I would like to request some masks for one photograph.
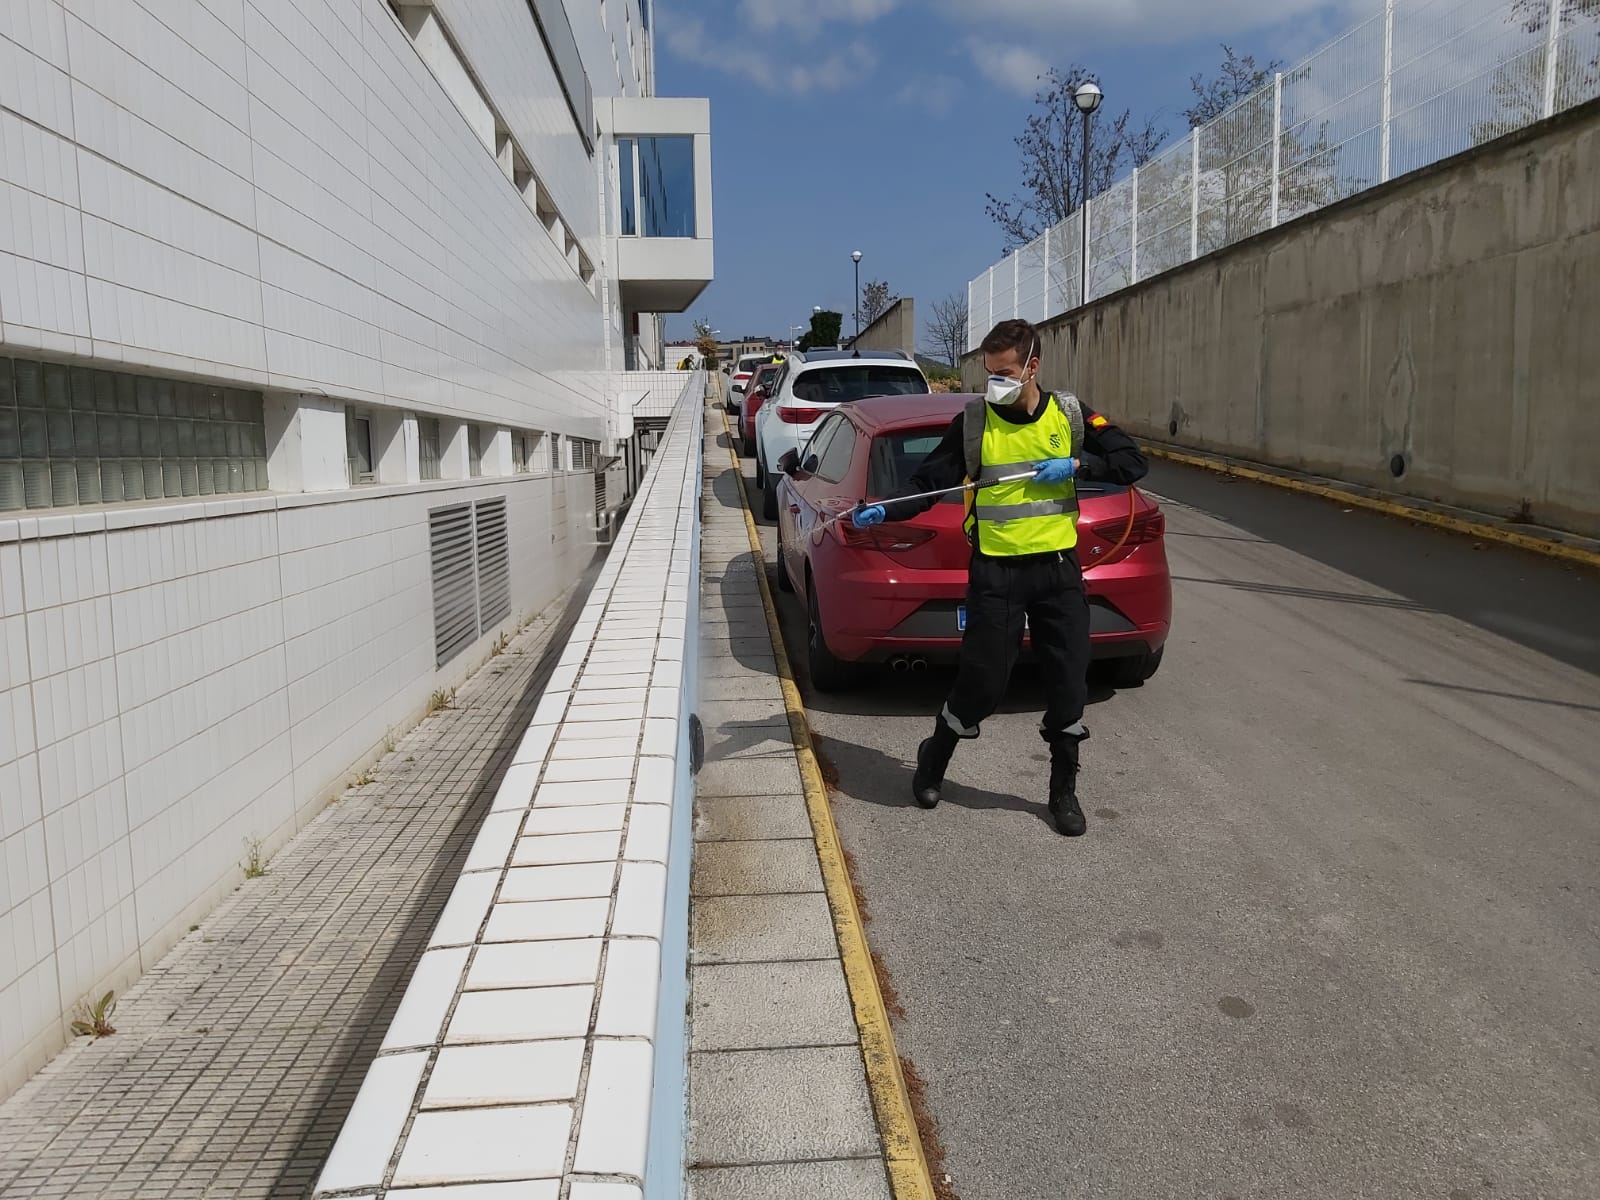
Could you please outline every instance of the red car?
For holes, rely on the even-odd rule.
[[[963,633],[970,547],[964,532],[965,500],[959,492],[913,519],[858,531],[847,519],[823,526],[861,500],[880,499],[903,485],[972,397],[955,394],[871,398],[840,406],[819,425],[798,462],[786,453],[778,486],[778,579],[781,590],[799,592],[808,607],[808,659],[813,683],[823,692],[848,685],[862,663],[889,663],[897,670],[923,670],[930,661],[954,661]],[[1079,546],[1090,603],[1093,657],[1104,661],[1113,685],[1135,687],[1159,668],[1171,621],[1171,584],[1164,546],[1165,516],[1140,489],[1083,483],[1079,485]]]
[[[752,376],[741,400],[738,424],[741,442],[741,454],[747,457],[754,455],[756,417],[779,373],[782,363],[767,363],[758,369]]]

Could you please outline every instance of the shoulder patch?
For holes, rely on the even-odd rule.
[[[1096,414],[1090,420],[1090,425],[1095,428],[1102,428],[1110,424],[1107,419],[1100,415]]]

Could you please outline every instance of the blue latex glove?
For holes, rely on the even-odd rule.
[[[1076,464],[1072,458],[1058,458],[1046,460],[1038,464],[1034,479],[1038,482],[1048,484],[1059,484],[1067,482],[1075,476]]]
[[[886,511],[883,505],[871,505],[869,506],[859,506],[852,511],[850,519],[853,526],[858,529],[865,529],[883,523],[886,519]]]

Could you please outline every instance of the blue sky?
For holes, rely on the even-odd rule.
[[[706,96],[712,98],[716,279],[688,314],[669,318],[669,336],[688,338],[693,318],[705,317],[727,337],[761,334],[783,337],[818,304],[842,311],[851,325],[854,248],[863,251],[862,279],[886,279],[896,294],[916,297],[921,314],[999,258],[1003,239],[985,212],[985,192],[1010,196],[1020,175],[1014,137],[1024,127],[1040,71],[1077,62],[1101,73],[1110,109],[1163,114],[1179,136],[1192,73],[1215,71],[1223,41],[1259,59],[1298,59],[1369,12],[1376,0],[917,0],[659,0],[655,6],[658,93]]]

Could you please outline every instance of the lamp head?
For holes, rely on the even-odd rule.
[[[1091,82],[1085,82],[1076,89],[1073,97],[1074,103],[1079,111],[1087,115],[1096,112],[1103,99],[1103,92],[1097,85]]]

